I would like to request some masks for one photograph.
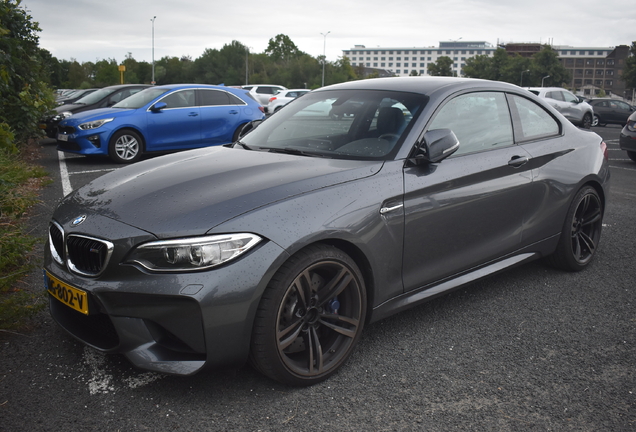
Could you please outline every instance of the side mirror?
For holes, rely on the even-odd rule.
[[[416,160],[422,160],[433,163],[441,162],[442,160],[451,155],[459,148],[460,143],[453,131],[449,129],[436,129],[427,131],[424,135],[422,143],[417,150],[415,154]]]
[[[261,124],[264,120],[262,119],[257,119],[259,120],[254,120],[244,125],[239,134],[239,139],[241,138]]]
[[[164,102],[157,102],[157,103],[153,105],[150,109],[152,110],[150,111],[159,111],[167,107],[167,104]]]

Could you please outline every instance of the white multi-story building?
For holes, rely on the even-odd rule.
[[[343,50],[343,58],[347,57],[354,67],[376,68],[390,71],[397,76],[409,76],[414,70],[420,75],[427,75],[428,65],[437,61],[439,57],[446,56],[453,60],[452,68],[455,75],[462,77],[466,59],[479,55],[493,56],[497,48],[491,44],[483,41],[451,41],[439,43],[439,47],[386,47],[368,48],[363,45],[357,45],[348,50]]]

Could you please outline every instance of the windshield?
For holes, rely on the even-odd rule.
[[[108,88],[104,88],[95,91],[79,99],[74,103],[81,104],[90,105],[96,103],[105,98],[109,95],[115,92],[117,89]]]
[[[144,106],[159,96],[169,91],[169,89],[161,88],[147,88],[115,104],[112,108],[117,108],[136,109],[140,108]]]
[[[275,151],[306,155],[350,159],[388,159],[397,152],[398,145],[409,130],[414,118],[420,113],[427,100],[426,96],[419,94],[382,91],[360,90],[332,90],[308,93],[281,111],[241,138],[241,143],[254,150]]]

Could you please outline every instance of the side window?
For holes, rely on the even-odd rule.
[[[513,110],[516,111],[519,120],[515,122],[515,133],[518,141],[526,141],[545,137],[558,135],[560,132],[560,125],[548,112],[534,102],[516,95],[510,95]]]
[[[274,88],[272,87],[266,87],[262,86],[264,87],[257,87],[256,92],[256,93],[261,94],[274,94]]]
[[[551,91],[553,92],[548,92],[546,93],[546,97],[552,99],[561,101],[565,101],[563,94],[561,91]]]
[[[498,147],[507,146],[514,144],[511,119],[505,95],[497,92],[479,92],[459,96],[446,103],[436,115],[427,130],[442,129],[451,129],[459,139],[460,145],[455,155],[488,150]]]
[[[108,101],[107,106],[111,106],[119,102],[129,96],[131,95],[130,90],[121,90],[123,91],[116,92],[109,97]]]
[[[185,90],[175,92],[160,100],[167,104],[167,109],[174,108],[178,108],[191,107],[195,105],[195,89]]]
[[[246,105],[246,102],[242,100],[238,97],[230,93],[226,93],[229,98],[230,102],[230,104],[235,105]],[[248,94],[247,94],[244,96],[251,98],[253,101],[254,99]]]
[[[215,90],[199,90],[199,94],[201,98],[200,105],[203,106],[209,106],[228,105],[230,104],[230,100],[227,93],[223,91]]]
[[[562,92],[564,99],[566,102],[575,103],[579,103],[579,99],[575,96],[572,94],[568,92]]]

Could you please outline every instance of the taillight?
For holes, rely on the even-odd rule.
[[[270,103],[278,98],[274,97],[271,97],[269,100],[269,104]]]
[[[608,148],[607,144],[603,141],[601,143],[601,150],[605,159],[608,160],[609,160],[608,153]]]
[[[264,107],[263,106],[259,106],[259,110],[263,113],[265,113]]]

